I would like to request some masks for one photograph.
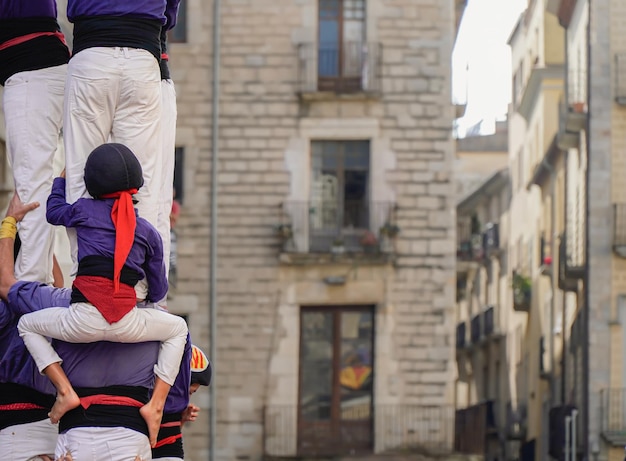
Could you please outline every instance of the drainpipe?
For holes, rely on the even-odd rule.
[[[212,124],[211,135],[212,139],[211,146],[212,155],[211,162],[211,183],[210,198],[211,202],[210,217],[210,279],[209,283],[210,309],[210,359],[214,377],[218,368],[217,363],[217,345],[216,341],[217,331],[216,325],[217,321],[217,298],[216,294],[217,284],[217,246],[218,192],[217,188],[219,125],[219,110],[220,46],[220,0],[213,0],[213,21],[212,54],[213,65],[212,74]],[[215,461],[217,420],[216,379],[213,384],[209,387],[210,399],[209,442],[209,461]]]
[[[585,259],[583,279],[584,300],[582,317],[584,326],[583,331],[582,364],[583,374],[582,385],[583,397],[582,410],[583,456],[588,459],[589,453],[589,388],[589,349],[590,343],[589,320],[590,300],[589,289],[590,285],[589,266],[590,247],[589,238],[589,219],[590,207],[589,192],[591,191],[590,182],[590,171],[589,160],[591,149],[591,134],[590,130],[591,110],[591,81],[590,77],[591,65],[591,24],[592,10],[591,6],[593,2],[590,0],[587,5],[588,9],[588,14],[586,35],[587,57],[587,70],[586,74],[587,82],[587,104],[588,112],[586,124],[586,143],[587,165],[585,175],[586,190],[585,197]]]
[[[556,193],[556,172],[544,156],[541,165],[549,171],[551,180],[551,208],[550,212],[551,216],[551,229],[550,242],[551,254],[553,259],[549,273],[550,283],[552,293],[551,297],[550,312],[549,338],[550,358],[550,374],[549,379],[550,397],[549,395],[550,409],[554,405],[555,399],[555,362],[556,364],[554,349],[555,340],[554,339],[554,333],[556,312],[556,302],[555,269],[554,258],[556,254],[556,205],[555,201]]]
[[[561,365],[561,405],[566,405],[567,381],[567,354],[566,350],[567,344],[566,336],[567,322],[567,297],[564,291],[562,298],[562,315],[561,338],[562,342]],[[567,97],[569,90],[569,60],[568,37],[568,27],[564,27],[564,41],[565,55],[564,59],[565,73],[564,87],[565,97]],[[568,190],[568,171],[569,149],[566,149],[564,153],[565,178],[564,185],[565,188],[564,193],[565,221],[564,225],[565,231],[565,236],[567,236],[567,222]],[[559,264],[565,265],[566,261],[560,261],[560,253],[559,255]],[[563,257],[567,260],[566,252],[566,248]]]

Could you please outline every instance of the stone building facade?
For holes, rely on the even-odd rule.
[[[217,354],[215,383],[217,396],[217,455],[220,460],[259,459],[262,455],[285,456],[377,452],[412,444],[451,449],[453,429],[455,245],[451,84],[450,57],[462,2],[431,0],[223,0],[221,7],[221,69],[218,191]],[[212,2],[188,0],[170,46],[170,63],[178,94],[178,132],[182,212],[178,229],[178,284],[170,302],[170,310],[187,316],[195,343],[209,350],[209,231],[211,143],[211,56]],[[194,400],[204,408],[200,420],[184,429],[188,460],[207,459],[208,394],[203,390]]]

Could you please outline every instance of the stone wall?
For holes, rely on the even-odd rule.
[[[280,204],[290,198],[307,198],[310,139],[371,139],[372,192],[377,200],[396,201],[401,232],[396,243],[397,260],[379,270],[362,268],[342,293],[328,291],[325,302],[340,304],[373,284],[367,302],[377,305],[377,369],[386,379],[376,381],[376,400],[389,403],[442,405],[453,404],[455,216],[451,173],[453,157],[450,54],[453,42],[454,2],[437,0],[368,0],[368,40],[382,43],[382,93],[375,97],[300,101],[298,94],[298,44],[314,42],[317,29],[317,0],[226,0],[222,1],[219,194],[218,306],[216,379],[218,407],[217,452],[219,459],[259,459],[263,450],[263,408],[283,391],[297,396],[297,369],[284,364],[285,351],[297,360],[299,300],[292,290],[308,279],[319,290],[319,273],[338,271],[340,266],[297,268],[279,263],[279,242],[273,230],[280,218]],[[193,341],[208,352],[210,163],[211,159],[211,1],[188,1],[188,44],[170,44],[172,76],[177,85],[179,114],[177,144],[185,147],[185,196],[179,228],[179,285],[170,303],[172,311],[189,315]],[[204,409],[198,422],[184,429],[188,460],[207,459],[208,391],[202,390],[192,399]]]

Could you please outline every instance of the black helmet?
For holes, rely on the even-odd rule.
[[[92,197],[97,198],[107,194],[133,189],[138,189],[144,184],[142,169],[138,159],[127,146],[117,143],[107,143],[99,146],[92,151],[86,160],[84,172],[84,179],[87,190]]]

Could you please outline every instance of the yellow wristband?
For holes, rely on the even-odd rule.
[[[17,223],[14,217],[7,216],[9,217],[4,218],[0,224],[0,239],[7,238],[15,239],[17,232]]]

